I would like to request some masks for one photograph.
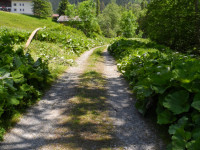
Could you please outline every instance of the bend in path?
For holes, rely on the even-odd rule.
[[[129,86],[125,80],[117,70],[117,67],[115,62],[113,58],[109,54],[106,50],[104,53],[105,63],[105,68],[104,75],[107,79],[108,98],[108,102],[110,105],[110,117],[112,118],[114,127],[116,132],[115,133],[123,145],[124,149],[135,150],[160,150],[164,149],[164,146],[161,140],[157,135],[156,130],[150,127],[150,126],[145,120],[138,112],[134,106],[135,100],[128,88]]]

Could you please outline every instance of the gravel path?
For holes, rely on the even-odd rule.
[[[51,149],[47,146],[55,143],[58,141],[59,135],[58,130],[54,130],[57,128],[59,120],[61,119],[62,115],[70,105],[67,101],[73,97],[76,96],[79,77],[83,72],[87,64],[87,59],[92,53],[94,49],[90,49],[92,50],[86,52],[77,59],[77,65],[68,68],[67,72],[59,79],[45,95],[40,102],[29,110],[27,114],[23,116],[17,125],[7,134],[6,134],[4,142],[0,142],[0,150],[20,150]],[[108,99],[109,106],[110,116],[113,121],[115,131],[115,135],[119,141],[114,149],[118,149],[117,146],[124,149],[135,150],[160,150],[164,149],[161,140],[156,136],[156,132],[144,119],[137,111],[134,106],[134,100],[131,94],[128,89],[128,85],[124,79],[120,75],[118,71],[115,63],[112,57],[111,57],[106,50],[104,53],[105,62],[102,66],[104,71],[104,75],[107,79]]]
[[[138,112],[134,106],[135,100],[131,94],[131,93],[128,88],[129,86],[122,76],[121,75],[117,70],[117,68],[116,64],[114,60],[109,54],[108,51],[104,52],[105,64],[104,75],[107,79],[108,96],[108,101],[110,105],[110,115],[113,121],[113,124],[115,128],[117,138],[121,140],[120,144],[124,149],[131,150],[160,150],[164,149],[164,145],[160,139],[157,135],[156,131],[151,127]]]
[[[90,49],[92,50],[86,52],[82,55],[76,61],[77,65],[68,68],[66,74],[65,72],[62,76],[52,87],[45,95],[40,102],[29,110],[27,114],[23,116],[19,122],[9,133],[5,135],[4,142],[0,142],[0,150],[28,150],[39,149],[48,145],[56,142],[55,138],[56,139],[58,134],[55,129],[59,120],[59,118],[69,105],[66,101],[76,95],[76,89],[78,78],[83,72],[85,67],[87,63],[87,59],[92,53],[94,49]]]

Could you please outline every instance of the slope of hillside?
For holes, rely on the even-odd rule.
[[[20,14],[12,13],[0,11],[0,26],[3,26],[15,28],[27,30],[32,30],[36,28],[45,26],[47,27],[58,26],[58,24],[52,21],[51,18],[46,19],[38,18],[37,18],[33,16],[24,15]]]

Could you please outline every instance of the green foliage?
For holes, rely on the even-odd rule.
[[[69,3],[68,0],[61,0],[59,4],[57,12],[58,12],[59,16],[64,15],[65,15],[65,12],[68,11],[68,7]]]
[[[79,4],[78,10],[79,16],[81,19],[83,23],[83,25],[82,29],[86,35],[89,35],[95,32],[96,33],[101,33],[101,30],[97,21],[97,19],[95,13],[96,15],[95,11],[96,13],[95,3],[91,0],[86,0],[88,1],[84,1],[80,3]]]
[[[96,15],[97,17],[100,13],[100,0],[96,0]]]
[[[137,98],[136,107],[144,116],[148,109],[151,109],[153,104],[156,104],[157,122],[159,124],[165,124],[169,125],[169,133],[172,138],[172,142],[167,149],[175,150],[180,149],[191,149],[197,150],[200,139],[200,100],[199,102],[200,94],[200,77],[199,73],[200,69],[200,61],[192,55],[188,55],[174,52],[168,48],[150,41],[142,39],[128,40],[123,39],[116,42],[109,47],[109,52],[114,55],[118,62],[118,68],[122,73],[130,82],[130,84]]]
[[[98,18],[99,24],[103,33],[106,37],[116,37],[117,35],[117,33],[120,29],[120,25],[119,25],[121,17],[121,10],[119,6],[115,3],[110,3],[110,5],[109,3],[103,11],[102,14],[100,14]]]
[[[0,20],[3,20],[1,21],[0,22],[0,26],[4,26],[9,27],[21,29],[29,31],[31,31],[37,28],[46,26],[47,27],[53,27],[60,26],[60,25],[52,21],[52,18],[39,18],[32,16],[25,15],[21,14],[13,13],[9,13],[2,11],[0,11]],[[30,27],[30,23],[31,21],[31,25]]]
[[[68,17],[72,17],[76,16],[77,12],[76,5],[72,4],[69,3],[66,10],[65,11],[65,15],[70,16]]]
[[[120,28],[121,26],[122,35],[125,37],[130,38],[135,36],[135,32],[137,27],[136,22],[136,17],[134,15],[131,11],[126,11],[124,12],[123,13],[121,19]]]
[[[29,36],[31,32],[21,30],[2,27],[0,29],[0,96],[0,139],[3,138],[4,131],[9,129],[12,123],[12,119],[19,111],[24,110],[28,106],[34,103],[37,99],[41,97],[42,93],[48,85],[58,77],[69,65],[73,64],[75,58],[77,58],[82,52],[98,45],[102,45],[108,41],[106,39],[98,35],[93,39],[87,38],[84,33],[73,28],[60,25],[54,25],[51,21],[52,28],[47,28],[38,32],[37,35],[28,48],[28,53],[24,54],[24,49],[20,45],[24,45]],[[36,24],[40,25],[40,21],[37,22],[35,21]],[[31,16],[26,18],[32,20]],[[37,18],[33,18],[34,21]]]
[[[22,33],[14,34],[15,32],[11,31],[11,33],[6,29],[1,29],[0,40],[0,84],[0,103],[1,101],[0,110],[0,120],[2,121],[12,115],[18,110],[31,105],[33,103],[41,96],[42,92],[45,88],[50,77],[50,75],[47,62],[39,58],[35,62],[29,53],[25,54],[24,53],[22,48],[20,48],[15,51],[13,49],[13,44],[20,42],[24,40],[26,36],[26,32],[22,38]],[[2,122],[0,122],[0,139],[6,130],[1,127]]]
[[[33,0],[33,12],[35,16],[44,17],[48,17],[52,15],[52,6],[50,2],[48,1],[50,0]]]
[[[173,49],[175,49],[183,52],[194,48],[198,48],[200,47],[199,32],[200,32],[199,27],[200,13],[199,8],[199,4],[198,0],[186,0],[182,1],[166,0],[154,0],[149,4],[147,14],[142,20],[144,21],[143,24],[143,31],[148,34],[149,37],[153,40],[161,44],[164,44],[171,47]]]

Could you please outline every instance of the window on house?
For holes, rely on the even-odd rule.
[[[21,12],[21,9],[20,10]]]
[[[24,6],[24,4],[21,5]]]
[[[14,9],[14,11],[17,11],[17,9]]]
[[[21,6],[21,2],[19,5]]]
[[[24,12],[24,9],[23,10]]]
[[[13,6],[16,6],[16,3],[14,3]]]

